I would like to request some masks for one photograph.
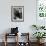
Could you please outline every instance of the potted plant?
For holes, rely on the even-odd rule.
[[[36,32],[33,34],[37,39],[38,43],[42,43],[40,41],[42,38],[46,38],[43,36],[46,36],[46,33],[44,32]]]
[[[37,25],[33,25],[31,26],[37,30],[39,29]]]
[[[31,26],[37,30],[41,29],[45,29],[45,26],[41,26],[33,25]]]

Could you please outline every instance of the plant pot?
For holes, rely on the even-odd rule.
[[[40,39],[40,43],[44,43],[44,40],[46,39]]]
[[[40,44],[43,43],[45,39],[39,39],[36,41]]]
[[[37,43],[40,43],[40,39],[37,39]]]

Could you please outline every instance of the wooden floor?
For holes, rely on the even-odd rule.
[[[11,42],[10,44],[9,42],[7,46],[15,46],[15,42],[13,43]],[[30,46],[37,46],[37,43],[32,42],[31,44],[30,42]],[[0,41],[0,46],[5,46],[3,42],[1,43]],[[44,45],[40,45],[42,46],[46,46],[46,43],[42,44]],[[21,46],[22,46],[22,45],[21,44]],[[24,46],[25,46],[25,45],[24,44]]]

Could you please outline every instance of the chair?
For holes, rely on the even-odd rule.
[[[20,40],[24,40],[24,41],[19,42],[19,46],[30,46],[30,42],[29,42],[29,33],[21,33],[21,36],[22,38]],[[25,40],[24,39],[25,39]]]
[[[18,32],[18,27],[15,28],[11,28],[11,33],[5,33],[5,46],[7,46],[8,42],[7,43],[7,38],[14,37],[12,36],[17,36],[17,39],[15,37],[15,41],[16,39],[17,41],[16,43],[16,46],[18,46]]]
[[[16,46],[18,46],[18,33],[17,35],[15,34],[11,35],[13,34],[6,33],[5,36],[5,46],[7,46],[8,45],[7,38],[10,38],[12,36],[17,36],[17,38],[15,38],[16,42]]]

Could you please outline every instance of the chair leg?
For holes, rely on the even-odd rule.
[[[5,40],[4,43],[5,41],[5,46],[7,46],[7,34],[5,34]]]
[[[5,46],[7,46],[7,42],[5,40]]]

